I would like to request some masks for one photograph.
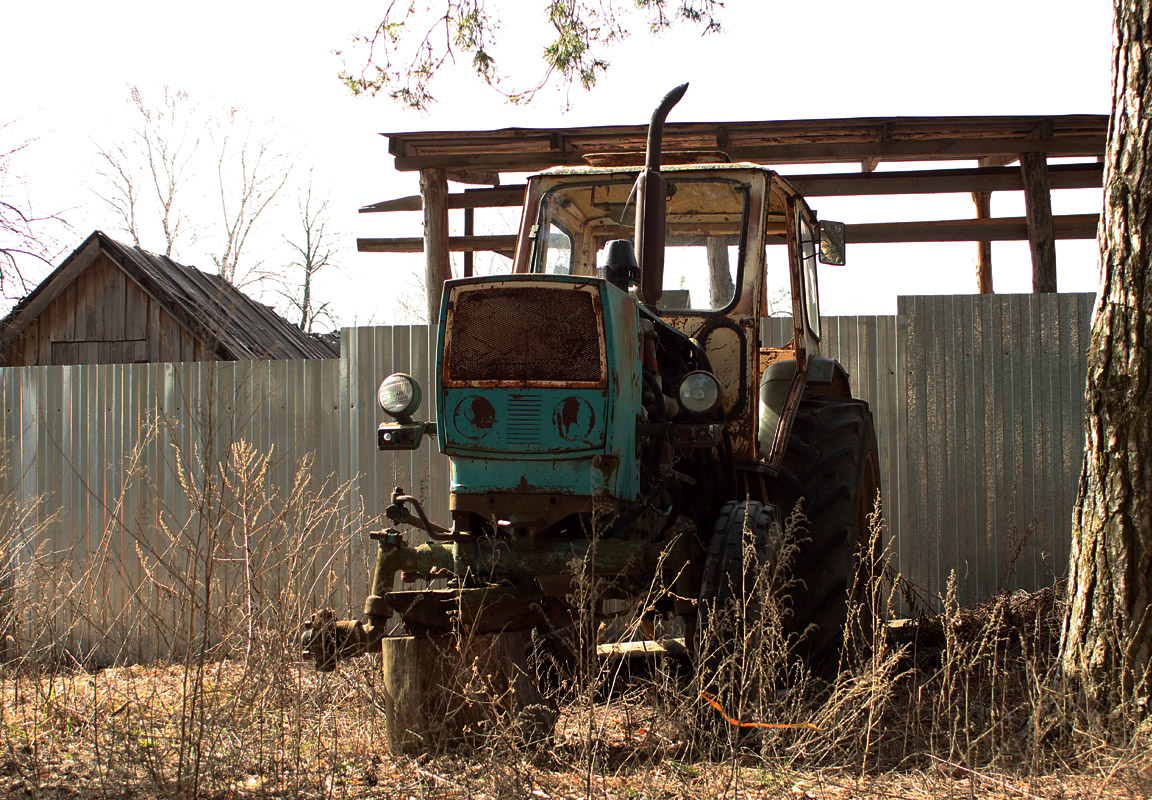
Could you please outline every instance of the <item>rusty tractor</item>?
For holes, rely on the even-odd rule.
[[[451,461],[450,525],[432,522],[417,499],[397,490],[387,514],[394,526],[371,534],[380,547],[363,620],[336,620],[330,611],[316,614],[305,632],[305,651],[325,671],[339,660],[384,648],[386,669],[395,615],[417,644],[464,632],[473,638],[529,630],[546,637],[581,625],[572,597],[579,581],[596,581],[596,610],[642,601],[634,614],[682,620],[687,649],[701,663],[709,663],[695,645],[715,608],[737,598],[749,585],[749,547],[762,562],[771,562],[785,517],[801,499],[808,519],[781,586],[794,655],[821,667],[837,662],[852,596],[861,583],[857,562],[878,488],[876,440],[869,406],[851,395],[848,375],[838,362],[821,356],[817,262],[844,264],[844,225],[820,221],[786,180],[759,164],[730,163],[719,153],[660,153],[664,119],[688,86],[671,91],[653,114],[643,166],[618,155],[602,159],[607,165],[555,169],[529,178],[512,274],[446,281],[439,321],[435,422],[416,419],[423,389],[407,374],[388,375],[379,386],[378,402],[391,419],[377,429],[380,450],[416,449],[432,436]],[[759,335],[771,278],[790,292],[794,334],[786,347],[762,348]],[[398,526],[411,526],[427,541],[412,544]],[[427,584],[397,590],[397,577]]]

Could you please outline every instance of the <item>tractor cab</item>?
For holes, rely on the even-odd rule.
[[[582,276],[603,279],[631,295],[658,325],[674,329],[700,347],[716,373],[736,453],[748,462],[771,457],[771,438],[763,444],[757,397],[747,390],[750,379],[761,377],[771,364],[791,360],[806,370],[808,358],[819,355],[820,329],[817,262],[844,263],[843,225],[818,222],[801,196],[783,179],[770,170],[751,164],[689,164],[660,168],[665,183],[663,267],[646,288],[636,254],[637,167],[558,168],[530,179],[514,268],[517,274]],[[790,312],[796,324],[792,342],[785,348],[761,349],[759,341],[760,319],[778,311]],[[668,154],[691,162],[696,154]]]

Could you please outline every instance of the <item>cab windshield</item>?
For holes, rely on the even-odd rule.
[[[670,312],[709,312],[727,309],[734,301],[744,259],[749,197],[747,184],[732,180],[663,174],[668,183],[665,264],[663,294],[657,308]],[[622,175],[617,179],[563,185],[542,196],[531,265],[533,273],[602,276],[611,241],[612,251],[618,259],[623,240],[635,246],[635,197],[632,191],[634,176]]]

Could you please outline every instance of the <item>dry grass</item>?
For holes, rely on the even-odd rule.
[[[156,604],[137,602],[137,618],[118,620],[118,631],[160,631],[165,654],[148,665],[111,666],[86,656],[66,618],[99,599],[99,581],[114,566],[96,561],[80,572],[54,570],[61,554],[43,551],[7,573],[9,605],[18,612],[6,625],[8,659],[0,670],[0,796],[219,798],[244,797],[683,798],[1127,798],[1152,796],[1152,755],[1141,733],[1109,738],[1079,726],[1076,710],[1061,688],[1056,653],[1063,606],[1059,588],[997,597],[971,608],[958,608],[952,591],[942,601],[944,612],[850,647],[854,657],[831,683],[813,676],[791,661],[780,623],[787,610],[760,597],[759,629],[729,656],[742,658],[730,674],[756,676],[757,693],[729,712],[741,722],[779,726],[736,729],[703,700],[690,670],[672,661],[626,672],[618,662],[588,663],[563,698],[556,728],[548,741],[530,746],[498,727],[479,743],[413,758],[388,753],[379,656],[343,663],[338,672],[319,676],[300,658],[298,632],[325,581],[326,555],[344,544],[334,509],[344,507],[340,486],[312,490],[301,480],[283,490],[270,486],[263,457],[240,444],[229,449],[219,468],[206,463],[186,469],[185,487],[195,518],[132,534]],[[30,523],[24,511],[0,500],[0,518],[26,542]],[[769,594],[784,565],[766,564],[757,584]],[[871,604],[886,606],[891,582],[875,582]],[[778,552],[788,552],[788,538],[804,534],[798,520],[783,536]],[[319,547],[302,529],[331,537]]]

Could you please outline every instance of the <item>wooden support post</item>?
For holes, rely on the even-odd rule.
[[[541,743],[551,736],[557,716],[554,710],[544,702],[526,668],[526,654],[531,641],[526,631],[491,635],[458,637],[390,637],[383,640],[383,674],[385,694],[386,729],[392,753],[417,754],[436,751],[460,741],[480,742],[486,737],[510,737],[524,743]]]
[[[473,277],[474,271],[474,251],[465,251],[463,255],[463,277]],[[472,236],[474,233],[474,216],[475,212],[473,208],[466,208],[464,211],[464,236]]]
[[[991,249],[991,241],[983,240],[977,242],[977,289],[980,294],[994,294],[993,286]],[[989,219],[991,215],[990,210],[991,192],[985,191],[972,192],[972,196],[976,209],[976,219]]]
[[[1020,158],[1026,206],[1026,216],[1033,270],[1033,293],[1057,292],[1055,245],[1046,155],[1042,153],[1023,153]]]
[[[452,278],[449,256],[448,194],[445,169],[434,168],[421,170],[420,178],[424,215],[424,250],[426,262],[425,276],[427,293],[429,324],[435,325],[438,320],[444,281]]]

